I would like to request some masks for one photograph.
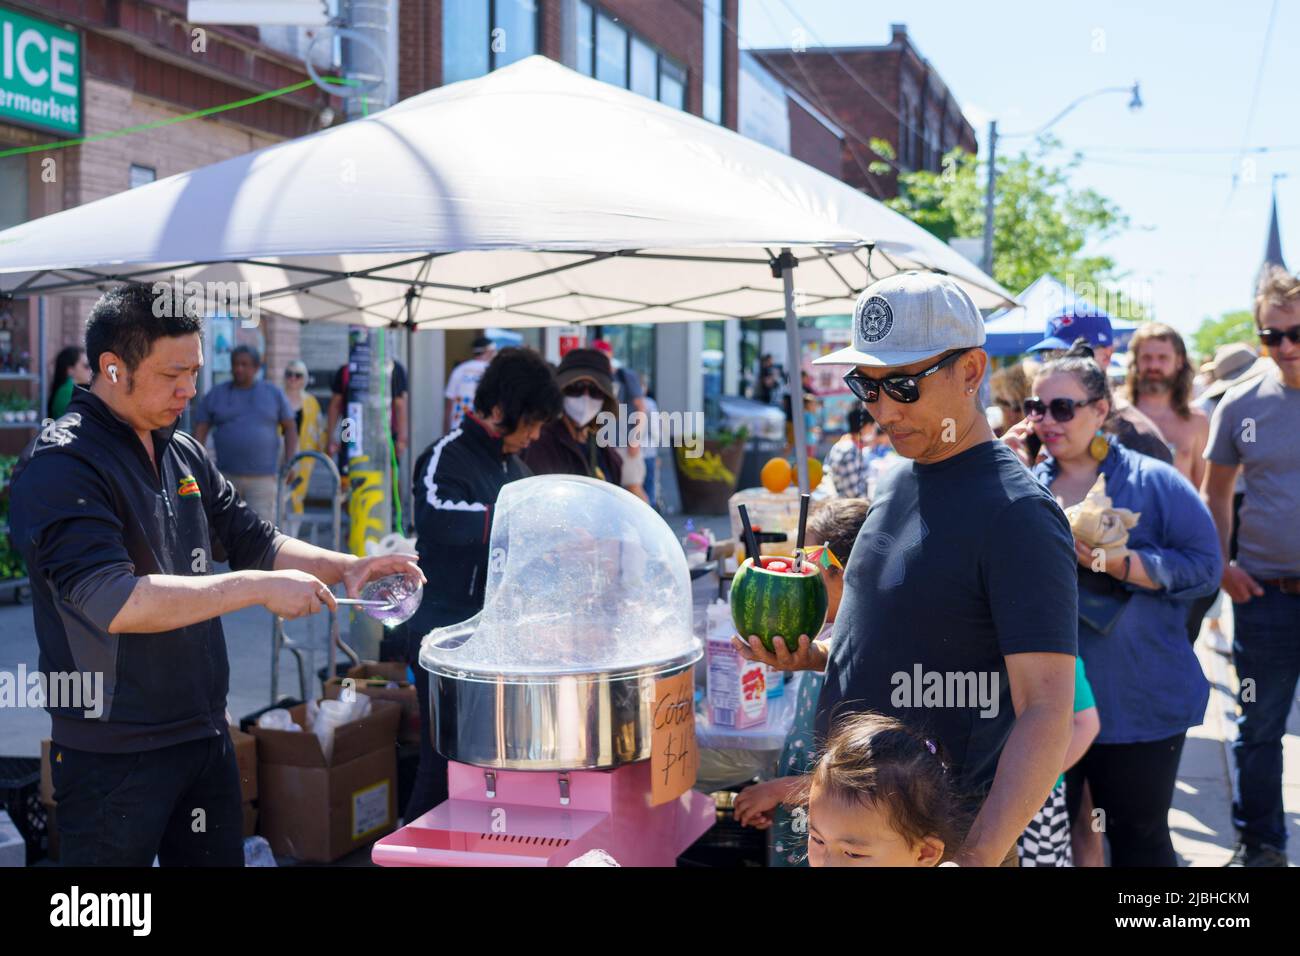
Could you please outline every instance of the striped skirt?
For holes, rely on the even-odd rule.
[[[1018,841],[1017,848],[1021,867],[1068,867],[1073,866],[1070,837],[1070,824],[1066,802],[1064,780],[1051,793],[1047,801],[1034,817]]]

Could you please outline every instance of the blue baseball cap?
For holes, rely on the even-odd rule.
[[[1109,347],[1115,345],[1114,334],[1109,317],[1103,313],[1087,313],[1076,311],[1058,315],[1048,321],[1045,339],[1030,347],[1027,351],[1062,350],[1069,349],[1077,338],[1085,338],[1092,347]]]

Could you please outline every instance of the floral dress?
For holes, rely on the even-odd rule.
[[[811,769],[816,751],[814,734],[816,707],[825,679],[824,673],[808,671],[803,673],[797,693],[794,718],[777,765],[777,775],[783,777],[803,775]],[[807,808],[800,807],[791,809],[781,805],[773,813],[773,824],[769,832],[768,864],[773,867],[807,866]],[[828,640],[832,631],[829,621],[817,639]]]

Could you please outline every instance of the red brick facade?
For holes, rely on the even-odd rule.
[[[88,143],[27,154],[28,218],[36,218],[128,189],[132,164],[154,169],[158,180],[317,130],[331,98],[316,86],[214,115],[97,140],[97,136],[174,119],[193,112],[238,101],[309,79],[301,63],[257,42],[257,29],[204,25],[206,49],[194,51],[193,26],[185,21],[185,0],[1,0],[5,5],[35,17],[77,29],[83,40],[83,135]],[[80,344],[93,295],[47,297],[46,361],[65,345]],[[264,324],[268,378],[278,382],[284,363],[298,353],[298,324],[270,318]],[[54,136],[0,124],[0,149],[57,142]],[[38,354],[34,302],[14,302],[14,315],[26,329],[33,362]],[[13,432],[0,436],[0,452],[15,450],[28,436]]]
[[[903,26],[893,25],[891,41],[884,46],[753,51],[756,57],[780,80],[796,90],[844,131],[841,179],[873,196],[885,199],[897,194],[896,171],[884,176],[869,172],[869,165],[878,158],[866,145],[873,137],[888,141],[897,152],[896,167],[905,171],[919,169],[940,170],[943,154],[957,145],[973,153],[977,150],[975,132],[936,70],[920,55]]]

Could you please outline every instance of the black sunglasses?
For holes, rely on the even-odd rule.
[[[1053,420],[1058,423],[1070,422],[1074,417],[1076,409],[1092,403],[1099,399],[1095,398],[1079,401],[1068,398],[1055,398],[1046,403],[1036,397],[1032,397],[1025,400],[1023,404],[1023,412],[1030,421],[1041,421],[1047,412],[1051,413]]]
[[[594,398],[601,399],[605,399],[605,395],[596,384],[582,382],[576,382],[566,386],[563,390],[563,394],[568,397],[578,397],[584,395]]]
[[[293,371],[285,371],[285,378],[304,378],[304,373]]]
[[[1262,328],[1257,330],[1261,343],[1271,348],[1280,346],[1284,338],[1288,340],[1293,344],[1300,345],[1300,324],[1284,330],[1269,328]]]
[[[920,396],[920,380],[927,377],[952,364],[960,356],[972,349],[964,348],[950,354],[931,367],[914,374],[877,379],[873,379],[863,374],[856,367],[843,376],[843,380],[856,397],[865,403],[873,403],[877,401],[881,390],[896,402],[909,404],[916,402]]]

